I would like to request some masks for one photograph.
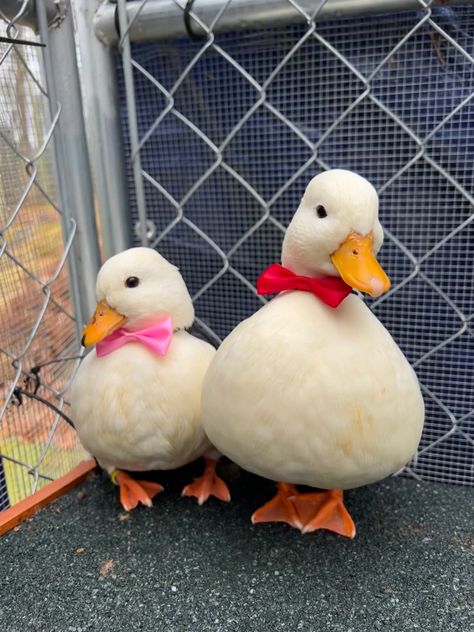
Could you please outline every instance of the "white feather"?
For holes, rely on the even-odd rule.
[[[201,417],[201,389],[205,373],[215,352],[213,347],[182,330],[174,334],[167,355],[161,358],[137,342],[132,342],[103,357],[98,357],[93,349],[82,363],[72,386],[71,399],[73,420],[83,445],[109,472],[116,468],[139,471],[158,469],[173,469],[190,462],[207,451],[210,445],[203,429]],[[106,262],[99,272],[97,283],[97,299],[106,299],[110,306],[128,318],[127,329],[138,329],[165,316],[171,316],[175,328],[187,327],[192,323],[194,312],[190,297],[179,271],[156,252],[146,248],[134,248],[114,256]],[[130,276],[136,276],[141,280],[137,288],[127,288],[124,281]]]
[[[332,309],[310,293],[291,291],[282,294],[235,328],[222,344],[210,365],[203,387],[203,419],[207,434],[218,449],[247,470],[271,479],[324,488],[350,488],[374,482],[400,469],[416,451],[423,425],[424,405],[415,373],[388,332],[357,295],[349,295],[337,309]],[[376,250],[382,243],[377,196],[369,183],[355,174],[338,170],[326,172],[312,180],[286,234],[283,249],[283,262],[295,272],[315,276],[325,273],[337,274],[328,257],[352,230],[374,231]],[[322,220],[317,217],[315,210],[320,203],[326,207],[329,215]]]

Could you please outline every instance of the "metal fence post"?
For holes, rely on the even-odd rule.
[[[117,9],[118,22],[121,35],[119,43],[119,48],[121,49],[124,61],[124,80],[127,87],[127,105],[129,132],[132,146],[137,147],[139,138],[136,113],[136,103],[134,89],[134,83],[131,62],[131,47],[128,30],[129,30],[129,24],[127,15],[126,4],[123,0],[118,0]],[[142,246],[148,246],[146,210],[144,187],[142,173],[140,152],[135,153],[137,154],[131,156],[135,186],[135,192],[139,216],[139,233]]]
[[[98,201],[98,210],[102,229],[103,250],[106,258],[130,246],[132,241],[128,215],[128,195],[126,185],[125,167],[118,104],[114,56],[112,50],[101,42],[94,34],[93,22],[95,12],[99,4],[98,0],[81,0],[73,5],[78,37],[77,41],[80,52],[83,101],[89,147]]]
[[[93,191],[84,123],[79,75],[77,64],[71,3],[67,0],[62,6],[61,22],[49,31],[46,13],[42,2],[37,2],[37,14],[39,30],[42,40],[46,45],[44,52],[44,67],[52,117],[60,107],[58,126],[54,139],[58,166],[57,173],[59,189],[64,214],[66,219],[72,218],[76,223],[77,231],[72,250],[72,259],[71,290],[79,329],[87,321],[95,305],[95,281],[100,262],[97,230],[95,220]]]

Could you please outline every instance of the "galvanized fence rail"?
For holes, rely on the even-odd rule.
[[[278,261],[282,235],[308,180],[318,171],[334,167],[350,168],[371,179],[378,189],[386,238],[381,257],[394,282],[391,290],[371,306],[390,329],[419,374],[427,408],[427,425],[417,456],[403,472],[415,478],[467,484],[474,484],[473,295],[473,230],[474,86],[473,3],[461,2],[437,8],[441,3],[424,1],[372,3],[276,0],[270,3],[240,0],[183,2],[176,0],[118,0],[118,6],[103,5],[96,18],[96,32],[106,43],[119,45],[118,77],[123,129],[129,163],[128,178],[136,242],[156,247],[180,266],[193,293],[199,324],[216,343],[265,301],[255,293],[255,279],[267,264]]]
[[[60,416],[68,410],[67,389],[78,362],[79,347],[77,334],[92,306],[95,276],[99,263],[92,194],[84,132],[71,17],[68,4],[38,3],[36,15],[30,2],[0,2],[0,14],[4,28],[0,50],[0,389],[0,510],[7,508],[69,470],[85,456],[73,429]],[[26,20],[36,24],[40,33],[39,39],[32,29],[18,26]],[[43,400],[32,399],[20,391],[31,393]]]

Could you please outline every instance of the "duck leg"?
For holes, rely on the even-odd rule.
[[[295,528],[302,530],[304,526],[293,502],[294,497],[299,494],[295,487],[288,483],[280,482],[276,484],[278,490],[275,496],[256,511],[254,513],[251,518],[253,524],[264,522],[284,522]]]
[[[196,497],[200,506],[212,495],[221,500],[226,502],[230,501],[230,493],[226,484],[216,473],[217,460],[209,457],[204,457],[205,467],[203,475],[190,484],[184,487],[182,491],[182,496],[189,496]]]
[[[152,498],[162,491],[163,487],[159,483],[139,480],[133,478],[125,472],[116,468],[110,475],[112,482],[119,486],[120,500],[122,507],[127,511],[134,509],[140,503],[148,507],[152,507]]]
[[[343,502],[341,490],[322,491],[302,494],[292,485],[281,482],[277,484],[278,490],[276,496],[256,511],[252,517],[252,523],[267,522],[284,522],[298,529],[304,534],[320,529],[326,529],[350,538],[355,536],[355,526]]]

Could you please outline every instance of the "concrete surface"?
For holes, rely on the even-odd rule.
[[[231,464],[224,464],[222,472],[229,482],[234,501],[228,506],[213,500],[201,508],[191,499],[180,498],[179,491],[200,469],[199,463],[177,472],[157,474],[155,478],[167,486],[152,509],[141,508],[127,515],[120,510],[115,488],[101,475],[93,475],[88,482],[0,540],[0,631],[5,632],[165,631],[170,632],[232,631],[385,632],[467,632],[474,629],[474,514],[472,489],[394,479],[346,493],[346,503],[359,529],[353,542],[324,532],[304,536],[282,524],[250,526],[250,513],[273,494],[272,483],[241,472]]]

